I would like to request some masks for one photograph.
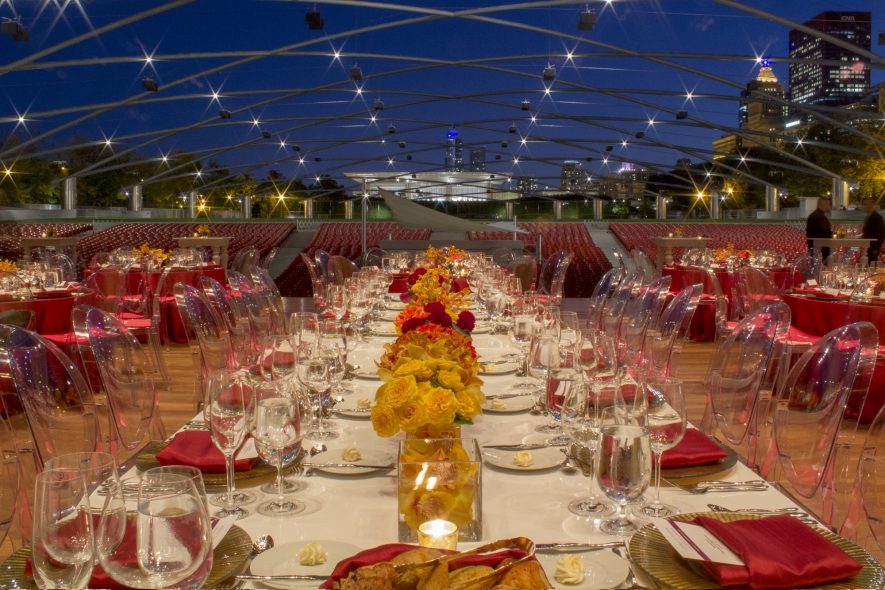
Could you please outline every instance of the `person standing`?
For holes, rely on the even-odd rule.
[[[863,225],[863,233],[861,237],[876,240],[875,242],[871,242],[868,251],[868,258],[870,263],[878,261],[879,254],[885,237],[885,221],[877,211],[877,204],[875,198],[868,197],[863,200],[863,208],[868,213]]]
[[[832,234],[830,222],[826,214],[831,209],[831,204],[829,200],[825,198],[819,198],[817,202],[817,208],[811,213],[807,219],[806,230],[807,244],[809,248],[814,248],[813,238],[832,238]],[[821,250],[822,261],[829,256],[830,249],[824,246]]]

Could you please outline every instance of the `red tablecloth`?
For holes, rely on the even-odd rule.
[[[847,324],[848,302],[816,299],[785,294],[783,299],[791,309],[791,324],[805,333],[816,336],[822,336]],[[866,403],[861,414],[861,423],[871,423],[879,409],[885,404],[885,355],[881,346]],[[859,306],[860,314],[856,321],[870,321],[880,333],[880,344],[885,338],[885,306]]]
[[[74,306],[82,304],[93,305],[95,301],[94,294],[91,292],[78,298],[72,294],[47,297],[36,297],[29,302],[30,308],[35,314],[35,331],[40,335],[57,334],[64,334],[72,331],[71,313]],[[21,302],[15,302],[8,300],[0,300],[0,311],[21,308]]]

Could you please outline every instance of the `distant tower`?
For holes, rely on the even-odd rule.
[[[457,132],[454,128],[449,128],[447,135],[447,143],[445,163],[445,172],[463,172],[462,141]]]
[[[486,146],[471,149],[469,159],[469,172],[485,172],[486,154]]]

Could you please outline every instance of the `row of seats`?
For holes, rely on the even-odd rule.
[[[657,253],[655,239],[673,233],[678,227],[682,227],[684,237],[695,237],[700,236],[708,238],[707,247],[712,248],[723,248],[730,243],[740,250],[770,249],[784,254],[787,261],[792,261],[798,256],[807,253],[807,243],[804,230],[783,224],[767,223],[755,224],[692,223],[688,224],[670,223],[611,223],[608,228],[629,251],[641,247],[654,261]],[[856,226],[845,226],[851,231],[855,231]],[[679,252],[674,247],[674,256],[678,257]]]
[[[139,246],[147,242],[152,248],[172,249],[177,247],[177,238],[192,236],[202,223],[123,223],[94,234],[80,241],[78,245],[78,253],[80,272],[98,252],[110,252],[117,248],[127,246]],[[295,223],[260,222],[252,223],[210,223],[210,236],[223,236],[231,238],[228,250],[228,261],[232,261],[243,247],[254,246],[263,257],[272,249],[281,245],[295,229]]]
[[[322,249],[333,255],[343,256],[354,261],[361,255],[362,233],[362,225],[358,223],[322,223],[308,246],[302,251],[312,258],[317,249]],[[312,293],[310,275],[299,255],[275,281],[282,295],[289,297],[310,297]],[[417,230],[406,230],[391,222],[375,222],[367,224],[367,247],[379,247],[380,241],[389,239],[404,240],[429,240],[432,230],[427,229]]]
[[[78,235],[93,228],[92,223],[63,223],[59,224],[25,223],[20,224],[12,223],[0,224],[0,259],[19,260],[23,255],[21,243],[21,238],[41,237],[48,227],[54,228],[58,237],[68,237]]]
[[[575,257],[570,265],[564,281],[564,297],[589,297],[602,275],[611,268],[611,264],[603,251],[596,246],[583,223],[555,223],[517,222],[518,227],[529,234],[516,234],[518,239],[523,241],[526,250],[533,252],[537,246],[537,235],[542,236],[542,257],[547,258],[555,252],[563,249],[574,253]],[[513,240],[513,232],[494,231],[492,232],[469,232],[470,240]]]

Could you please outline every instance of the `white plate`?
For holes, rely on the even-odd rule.
[[[507,405],[507,409],[493,409],[491,406],[492,400],[487,400],[487,403],[481,406],[483,412],[506,414],[523,412],[530,409],[535,403],[537,399],[537,395],[528,395],[499,400]]]
[[[598,590],[617,587],[629,576],[629,567],[625,561],[609,550],[600,550],[600,551],[572,553],[584,562],[585,574],[584,580],[580,584],[574,585],[562,584],[555,580],[556,562],[566,553],[535,553],[544,569],[549,580],[556,590]]]
[[[381,318],[386,321],[390,321],[391,322],[395,320],[402,311],[386,311],[381,313]]]
[[[365,447],[358,445],[353,445],[358,448],[363,458],[354,464],[379,465],[388,465],[393,464],[395,457],[387,452]],[[346,463],[341,456],[342,447],[335,447],[312,458],[311,463],[317,465],[328,463],[334,464],[339,463]],[[361,475],[375,472],[380,470],[375,469],[357,468],[327,468],[319,466],[315,466],[314,469],[341,475]]]
[[[494,371],[485,370],[481,369],[478,375],[481,377],[484,375],[488,376],[497,375],[501,375],[511,373],[515,371],[519,368],[519,363],[515,362],[508,362],[506,363],[494,363],[495,365]]]
[[[362,379],[373,380],[381,380],[377,373],[377,369],[374,365],[370,368],[361,368],[357,370],[353,373],[355,377]]]
[[[398,310],[400,311],[406,308],[406,304],[399,300],[395,301],[389,301],[386,305],[387,309],[392,310]]]
[[[398,337],[395,325],[389,322],[373,322],[369,324],[372,335],[386,337]]]
[[[266,551],[255,557],[250,568],[252,574],[261,576],[304,575],[328,576],[333,572],[335,567],[339,562],[363,550],[352,544],[328,540],[321,540],[315,541],[305,540],[281,545]],[[318,542],[327,554],[325,563],[314,566],[301,565],[299,561],[299,553],[300,549],[311,542]],[[320,582],[312,581],[267,581],[261,583],[274,588],[285,589],[296,587],[317,587]]]
[[[362,396],[353,394],[344,398],[342,402],[335,404],[335,409],[339,411],[343,416],[361,419],[370,419],[371,415],[370,411],[357,410],[357,400]]]
[[[519,467],[514,464],[514,458],[519,451],[502,450],[492,449],[483,449],[483,455],[485,462],[493,466],[514,471],[537,471],[559,467],[565,460],[565,456],[560,450],[561,447],[550,447],[538,449],[529,450],[533,459],[533,464],[528,467]]]

